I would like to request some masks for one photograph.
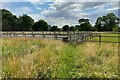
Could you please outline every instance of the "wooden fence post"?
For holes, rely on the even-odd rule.
[[[35,35],[32,30],[32,36],[35,37]]]
[[[11,30],[10,32],[10,38],[11,36]]]
[[[57,33],[55,33],[55,37],[57,40]]]
[[[73,41],[75,41],[75,30],[73,33]]]
[[[70,42],[71,40],[71,33],[70,31],[69,36]]]
[[[101,34],[99,34],[99,47],[101,44]]]
[[[57,39],[57,34],[54,30],[54,39]]]
[[[84,39],[83,34],[83,32],[81,35],[81,43],[83,43],[83,37]]]
[[[67,37],[69,40],[70,36],[70,33],[68,29],[67,33]]]
[[[26,33],[24,31],[24,35],[26,38]]]
[[[22,31],[23,35],[24,37],[24,31]]]
[[[45,38],[45,35],[43,30],[42,33],[43,38]]]
[[[93,34],[93,41],[95,41],[95,38],[96,34],[95,33],[91,33]]]
[[[69,31],[67,31],[67,37],[69,37]]]
[[[8,36],[8,30],[7,32],[7,38]]]
[[[14,38],[15,36],[15,30],[14,32]]]

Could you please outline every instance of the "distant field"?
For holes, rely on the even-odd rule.
[[[119,34],[101,34],[101,36],[110,36],[108,37],[102,37],[101,40],[102,41],[115,42],[120,42],[120,37],[117,36],[120,36]],[[94,41],[99,41],[99,37],[97,37],[95,38],[91,39]],[[116,37],[113,37],[114,36]]]
[[[82,78],[90,78],[88,77],[95,78],[119,78],[118,73],[118,44],[116,43],[102,43],[100,47],[98,44],[99,43],[91,43],[93,42],[81,44],[68,43],[64,43],[60,41],[56,40],[47,39],[31,38],[3,38],[2,41],[2,72],[2,77],[15,78]]]

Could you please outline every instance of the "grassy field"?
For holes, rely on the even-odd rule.
[[[92,42],[81,44],[68,43],[64,43],[60,41],[56,40],[45,39],[33,38],[3,38],[2,41],[2,77],[15,78],[82,78],[108,78],[119,78],[118,73],[118,45],[117,43],[111,44],[113,43],[102,43],[100,47],[98,44],[99,43],[92,43]]]
[[[118,36],[120,36],[120,34],[101,34],[101,36],[109,36],[109,37],[101,37],[101,41],[108,41],[108,42],[120,42],[120,38]],[[99,37],[96,37],[92,39],[92,41],[99,41]],[[116,37],[113,37],[113,36],[116,36]],[[111,36],[112,36],[112,37]]]

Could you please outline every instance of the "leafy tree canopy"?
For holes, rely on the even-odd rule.
[[[115,28],[117,26],[120,20],[119,18],[114,15],[116,14],[110,13],[105,16],[99,17],[98,17],[97,21],[96,19],[95,28],[99,31],[112,31],[114,27]]]
[[[69,25],[65,25],[62,27],[62,31],[69,31]]]
[[[91,29],[91,25],[89,21],[89,19],[82,19],[84,18],[78,20],[78,21],[80,25],[81,29],[81,30],[86,31],[90,31]]]
[[[31,17],[26,14],[23,14],[23,15],[19,17],[19,25],[22,31],[23,30],[25,31],[32,30],[32,27],[34,23],[34,21]]]
[[[51,29],[51,31],[59,31],[59,30],[58,26],[52,26]]]
[[[41,20],[37,21],[33,26],[32,29],[36,31],[48,31],[49,27],[48,23],[43,20]]]
[[[12,30],[17,30],[18,26],[17,25],[18,18],[9,11],[5,9],[1,9],[3,10],[0,10],[1,13],[2,11],[2,30],[7,30],[5,31]]]

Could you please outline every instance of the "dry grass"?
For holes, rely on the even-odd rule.
[[[78,73],[76,74],[79,74],[74,76],[84,77],[83,76],[85,77],[87,75],[89,77],[98,77],[107,78],[105,77],[110,78],[114,78],[118,77],[117,73],[118,75],[118,44],[114,44],[108,43],[110,44],[104,44],[104,43],[100,46],[95,43],[87,43],[81,46],[78,46],[77,51],[76,64],[79,66],[81,66],[77,69]],[[85,71],[89,73],[85,73],[85,75],[83,71],[87,70]],[[81,52],[81,56],[80,54]],[[86,68],[83,68],[84,67]]]
[[[45,39],[33,38],[3,38],[2,42],[2,69],[3,69],[2,73],[2,77],[15,78],[72,78],[89,77],[108,78],[118,78],[117,72],[118,64],[118,44],[101,44],[101,46],[100,46],[96,43],[87,43],[81,44],[77,46],[74,44],[68,43],[64,43],[60,41],[56,40]]]

